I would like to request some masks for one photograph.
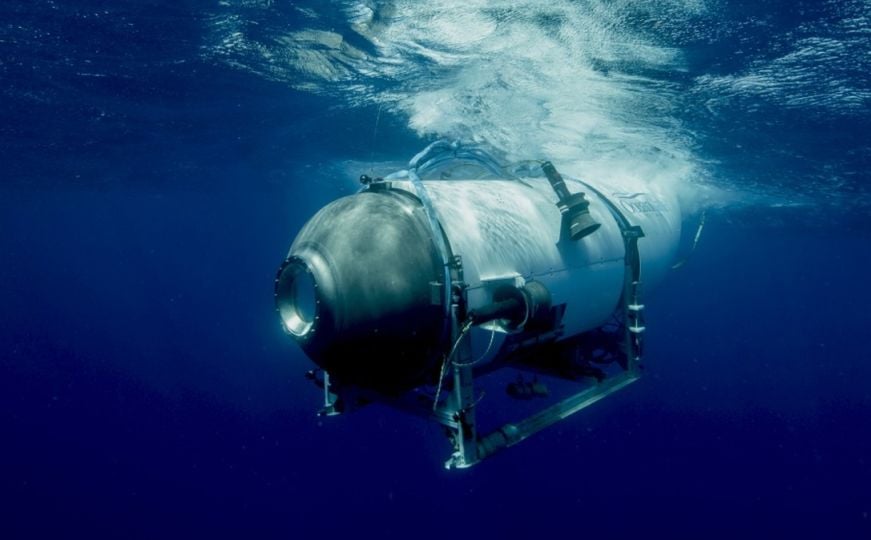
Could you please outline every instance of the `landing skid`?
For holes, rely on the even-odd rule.
[[[535,362],[534,354],[501,365],[567,380],[583,388],[520,420],[506,423],[482,436],[478,436],[476,417],[480,399],[475,393],[475,378],[487,376],[482,372],[476,373],[471,364],[471,349],[467,335],[459,343],[447,377],[445,397],[434,406],[432,395],[416,389],[393,398],[354,387],[345,387],[332,383],[327,372],[310,372],[310,376],[324,392],[324,405],[319,414],[329,416],[353,410],[372,402],[378,402],[444,426],[453,451],[446,463],[445,468],[468,468],[503,449],[508,448],[592,405],[638,380],[641,374],[642,338],[645,329],[642,315],[644,307],[639,300],[639,282],[627,278],[622,313],[617,329],[611,332],[614,357],[609,359],[612,366],[609,373],[602,371],[603,377],[567,375],[565,369],[555,369],[552,363]],[[581,352],[581,344],[575,344],[563,352]],[[453,333],[458,336],[461,329],[454,327]],[[579,341],[584,344],[584,338],[591,336],[582,335]],[[603,338],[599,334],[596,338],[598,344]]]

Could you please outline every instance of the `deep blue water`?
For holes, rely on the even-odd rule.
[[[871,6],[868,2],[556,2],[510,1],[357,2],[104,2],[85,0],[73,3],[8,1],[0,9],[0,412],[0,534],[3,538],[322,537],[442,538],[449,534],[505,537],[870,538],[871,530],[871,357],[868,351],[868,266],[871,262],[871,141],[869,137]],[[639,383],[467,471],[444,471],[447,444],[438,428],[382,407],[332,419],[317,419],[320,393],[302,377],[311,364],[279,327],[271,296],[275,271],[301,224],[326,202],[354,191],[356,175],[405,160],[438,136],[475,139],[507,159],[547,158],[583,177],[636,173],[676,187],[687,206],[687,231],[693,232],[700,208],[708,209],[705,230],[691,259],[648,297],[646,375]]]

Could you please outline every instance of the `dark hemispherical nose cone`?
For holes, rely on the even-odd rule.
[[[338,380],[384,391],[398,391],[414,385],[431,369],[439,355],[446,323],[443,307],[433,301],[433,289],[443,282],[441,257],[436,248],[428,222],[419,201],[405,192],[388,189],[364,192],[337,200],[321,209],[303,228],[292,245],[288,258],[279,270],[275,286],[276,307],[286,331],[293,336],[312,359]]]

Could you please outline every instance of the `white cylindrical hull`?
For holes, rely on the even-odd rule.
[[[464,279],[468,286],[468,309],[473,310],[491,302],[495,288],[509,283],[540,282],[550,291],[553,305],[566,304],[562,336],[569,337],[600,326],[607,321],[617,308],[623,290],[625,266],[625,246],[620,225],[611,208],[616,209],[632,225],[640,225],[646,236],[638,241],[642,281],[646,289],[659,282],[673,262],[680,234],[680,212],[676,199],[666,193],[653,191],[640,184],[598,186],[586,184],[566,178],[566,184],[573,193],[584,191],[590,203],[589,212],[601,226],[597,231],[577,241],[560,241],[562,216],[556,204],[558,199],[545,178],[523,180],[461,180],[424,182],[438,220],[447,238],[452,254],[462,256]],[[393,182],[394,187],[414,192],[408,182]]]

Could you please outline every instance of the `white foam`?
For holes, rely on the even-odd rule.
[[[548,158],[579,177],[614,180],[630,175],[688,190],[706,176],[704,167],[692,152],[692,137],[678,121],[680,88],[667,81],[669,75],[687,69],[681,50],[661,46],[631,31],[626,19],[638,9],[631,0],[577,2],[568,0],[396,0],[392,2],[357,0],[343,4],[351,28],[372,47],[352,47],[349,37],[333,32],[295,30],[261,56],[263,63],[254,67],[268,77],[288,79],[295,87],[318,92],[342,93],[349,104],[378,103],[387,111],[407,119],[408,125],[421,135],[463,139],[485,143],[509,160]],[[697,14],[705,10],[705,3],[698,0],[669,0],[656,5],[661,12]]]

